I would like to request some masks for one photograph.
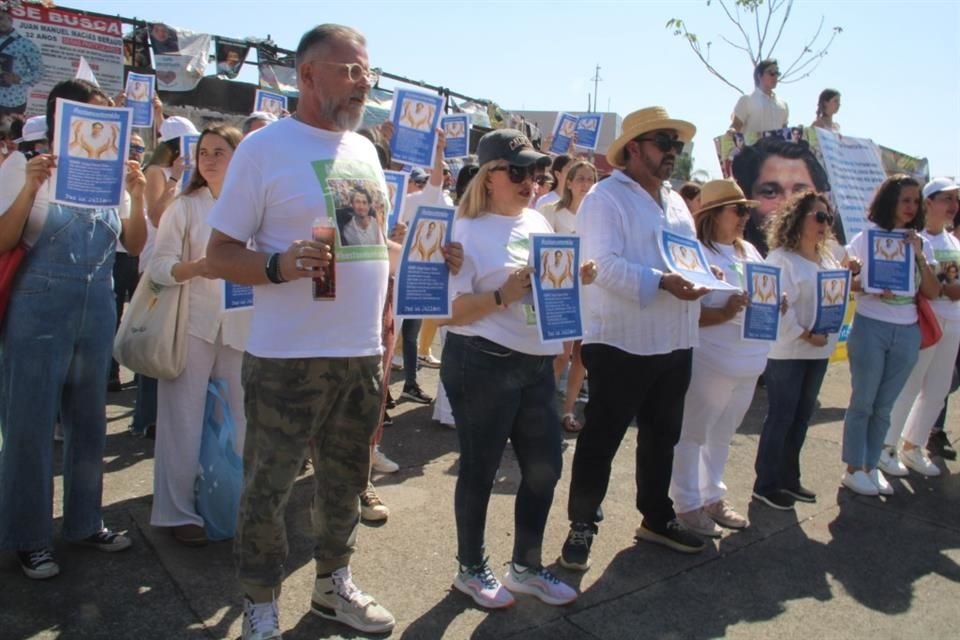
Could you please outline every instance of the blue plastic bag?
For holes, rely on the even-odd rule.
[[[195,487],[197,513],[203,518],[207,538],[212,541],[229,539],[235,535],[240,501],[243,487],[243,459],[234,451],[235,425],[227,400],[227,381],[220,379],[209,382],[203,425],[198,475]]]

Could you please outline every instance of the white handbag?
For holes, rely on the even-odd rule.
[[[156,283],[144,272],[129,305],[125,311],[114,341],[113,355],[116,361],[134,372],[157,379],[170,379],[178,377],[185,369],[189,290],[189,283],[167,286]],[[185,231],[181,259],[186,259],[189,247],[188,243],[189,227]]]

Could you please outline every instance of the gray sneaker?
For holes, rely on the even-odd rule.
[[[318,616],[344,624],[365,633],[385,633],[392,630],[395,625],[395,620],[391,613],[376,602],[374,598],[362,592],[353,582],[350,567],[346,566],[338,569],[328,576],[317,576],[311,602],[311,611]]]

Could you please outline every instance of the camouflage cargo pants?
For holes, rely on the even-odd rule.
[[[359,515],[359,494],[367,487],[371,438],[380,418],[381,357],[279,359],[259,358],[246,353],[242,370],[247,428],[244,452],[244,488],[234,546],[241,588],[257,602],[269,601],[271,592],[279,592],[289,549],[284,519],[287,501],[312,438],[315,487],[312,518],[316,543],[314,554],[319,575],[347,565],[355,547]]]

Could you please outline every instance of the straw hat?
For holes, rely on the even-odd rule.
[[[646,108],[630,113],[624,118],[621,135],[610,145],[607,151],[607,160],[614,167],[623,168],[626,163],[623,151],[626,144],[635,138],[647,132],[663,129],[672,129],[676,131],[679,139],[685,143],[690,142],[696,131],[696,127],[692,124],[682,120],[672,119],[663,107],[656,106]]]
[[[738,184],[733,179],[723,179],[710,181],[701,186],[700,201],[701,205],[696,215],[712,209],[732,204],[744,204],[750,207],[759,207],[759,202],[747,199]]]

